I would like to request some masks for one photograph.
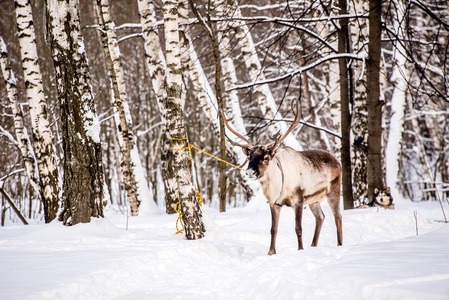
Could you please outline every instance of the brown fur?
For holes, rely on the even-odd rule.
[[[283,135],[279,133],[273,138],[274,142],[267,146],[257,146],[230,126],[222,110],[219,111],[228,129],[245,143],[239,143],[227,138],[233,145],[240,146],[249,160],[247,171],[248,176],[258,180],[261,184],[265,196],[270,204],[272,220],[270,249],[268,255],[276,254],[275,247],[280,210],[283,205],[292,206],[295,212],[295,229],[298,241],[298,249],[303,249],[302,236],[302,214],[304,205],[308,205],[315,217],[316,223],[312,246],[317,246],[320,233],[324,218],[319,202],[322,198],[326,196],[334,216],[337,229],[337,244],[342,246],[342,221],[339,204],[340,200],[341,166],[338,160],[328,152],[320,150],[302,151],[297,151],[289,147],[279,147],[280,143],[285,139],[300,122],[301,111],[300,101],[292,101],[292,111],[295,117],[291,125]]]
[[[342,223],[339,205],[340,201],[341,166],[338,160],[328,152],[320,150],[306,151],[297,151],[289,147],[282,147],[270,154],[270,149],[266,147],[256,147],[248,153],[250,162],[247,173],[257,177],[262,186],[263,191],[270,204],[272,217],[271,240],[269,255],[276,254],[275,246],[281,207],[285,205],[293,208],[295,212],[295,230],[298,241],[298,249],[303,249],[302,234],[302,214],[304,205],[308,204],[316,220],[315,231],[311,246],[317,247],[324,216],[319,203],[326,196],[335,218],[337,230],[337,244],[342,246]],[[275,158],[276,156],[281,162],[283,171]],[[282,170],[284,174],[284,184],[282,187]]]

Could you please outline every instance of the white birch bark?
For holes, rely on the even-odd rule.
[[[5,83],[8,99],[10,102],[14,118],[14,127],[17,141],[31,185],[36,194],[41,198],[41,193],[40,182],[37,163],[35,155],[27,129],[24,124],[24,114],[21,106],[19,102],[16,79],[10,65],[7,48],[2,37],[0,37],[0,49],[1,53],[0,58],[0,65]]]
[[[26,90],[26,94],[29,105],[33,136],[33,144],[38,165],[40,179],[42,186],[42,196],[44,204],[44,213],[46,222],[50,222],[56,217],[59,207],[59,194],[60,188],[58,180],[58,172],[52,139],[52,135],[48,118],[49,113],[47,107],[43,87],[41,73],[38,61],[38,57],[31,5],[30,0],[15,0],[15,8],[18,32]]]
[[[57,83],[58,97],[61,110],[62,135],[64,155],[64,172],[62,208],[59,218],[67,225],[89,222],[91,217],[102,217],[105,204],[108,199],[108,190],[104,189],[105,185],[102,161],[102,155],[100,139],[100,125],[95,106],[84,43],[80,28],[78,1],[47,0],[47,7],[49,21],[48,28],[54,63]]]
[[[338,60],[330,60],[326,65],[326,69],[328,76],[326,87],[326,90],[329,96],[330,115],[333,129],[341,132],[341,112],[340,92],[339,77],[339,67]],[[341,139],[334,136],[331,140],[331,148],[338,158],[340,158]],[[334,47],[337,48],[338,44]]]
[[[198,239],[204,237],[204,226],[202,222],[202,214],[193,182],[193,177],[191,167],[191,162],[186,137],[186,133],[181,102],[181,86],[182,78],[180,70],[181,66],[179,48],[178,19],[178,1],[163,0],[164,28],[165,39],[167,68],[166,72],[167,118],[167,126],[170,136],[171,148],[177,150],[174,150],[176,166],[175,171],[178,184],[181,212],[187,239]]]
[[[242,53],[251,81],[253,82],[265,80],[261,63],[260,62],[252,36],[248,26],[244,21],[236,22],[236,39],[241,43]],[[262,84],[254,87],[254,93],[263,115],[269,119],[283,119],[282,114],[277,110],[279,110],[268,84]],[[285,132],[289,126],[286,122],[282,121],[269,126],[269,131],[270,135],[275,136],[281,129],[281,133]],[[302,148],[299,142],[292,133],[285,138],[284,143],[288,146],[300,151]],[[240,9],[234,1],[235,10],[234,14],[235,18],[241,18],[242,16]]]
[[[365,61],[352,63],[354,84],[354,94],[352,116],[352,135],[351,142],[359,138],[363,138],[363,145],[351,147],[352,150],[351,157],[353,168],[353,186],[354,200],[362,202],[365,202],[367,198],[367,152],[365,146],[368,140],[367,123],[367,109],[366,76],[366,66]],[[368,19],[361,19],[356,22],[350,22],[350,36],[353,53],[362,53],[366,58],[368,54]],[[368,1],[356,0],[350,7],[350,13],[359,13],[369,11]]]
[[[162,51],[159,38],[154,4],[152,0],[138,0],[138,5],[144,43],[147,66],[150,76],[153,89],[156,95],[158,102],[158,106],[162,116],[163,121],[165,122],[165,109],[163,94],[164,90],[165,66],[165,58]]]
[[[399,161],[399,157],[401,150],[401,146],[402,134],[404,130],[404,119],[406,103],[406,95],[408,72],[406,66],[406,57],[402,54],[406,53],[402,46],[402,43],[396,42],[394,51],[393,60],[395,63],[391,80],[394,84],[393,94],[391,100],[391,111],[389,133],[385,151],[386,161],[386,183],[390,188],[393,198],[400,196],[398,183],[398,179],[400,174]],[[403,37],[402,32],[407,29],[404,29],[405,23],[403,19],[404,18],[405,8],[402,0],[396,0],[395,4],[397,11],[397,18],[399,19],[394,20],[394,28],[398,30],[398,37]]]
[[[164,55],[162,51],[158,33],[156,15],[153,0],[138,0],[138,5],[142,29],[147,67],[151,80],[152,87],[155,94],[159,110],[161,114],[161,118],[164,124],[162,139],[163,140],[161,152],[162,166],[162,178],[164,183],[164,187],[167,213],[176,213],[176,204],[179,200],[176,176],[173,170],[174,161],[172,151],[170,147],[169,135],[166,129],[166,111],[164,95],[164,84],[166,63]]]
[[[104,28],[105,32],[104,38],[107,45],[105,52],[107,59],[110,58],[109,65],[110,73],[113,89],[113,94],[112,103],[119,132],[118,136],[122,154],[122,160],[121,165],[132,217],[139,215],[139,205],[145,200],[145,210],[149,211],[157,208],[145,179],[145,174],[138,151],[135,137],[132,131],[132,120],[128,103],[128,97],[126,89],[124,74],[120,58],[120,51],[117,38],[115,31],[115,25],[111,18],[109,0],[97,0],[97,6],[100,26]]]

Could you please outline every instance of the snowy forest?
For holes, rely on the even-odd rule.
[[[374,188],[390,187],[393,196],[418,201],[446,200],[449,194],[449,62],[449,7],[447,1],[408,0],[368,1],[252,1],[248,0],[206,1],[100,0],[96,1],[24,0],[1,0],[0,11],[1,58],[0,157],[1,224],[40,223],[58,219],[66,225],[89,222],[92,217],[102,216],[107,209],[133,217],[159,207],[170,213],[180,212],[186,224],[186,236],[194,239],[202,236],[200,199],[207,206],[220,208],[245,206],[261,189],[236,167],[245,168],[246,158],[241,149],[225,140],[223,120],[217,110],[223,109],[231,125],[255,143],[266,144],[279,132],[285,132],[294,117],[290,109],[292,101],[301,102],[301,123],[283,142],[296,149],[325,149],[340,159],[343,167],[342,196],[346,210],[372,202]],[[224,164],[216,156],[234,165]]]
[[[388,300],[392,299],[447,300],[449,293],[449,196],[449,2],[441,0],[323,0],[317,1],[229,0],[0,0],[0,299],[161,299]],[[275,149],[273,154],[260,156],[258,164],[275,168],[276,200],[267,196],[264,181],[250,172],[256,146]],[[315,190],[295,185],[296,196],[283,194],[285,169],[286,186],[299,178]],[[379,189],[385,192],[393,204],[373,205]],[[321,153],[307,164],[295,164],[307,155]],[[295,153],[284,161],[281,152]],[[333,172],[332,179],[324,170],[323,164]],[[316,202],[325,194],[328,201]],[[286,203],[295,209],[282,208]]]

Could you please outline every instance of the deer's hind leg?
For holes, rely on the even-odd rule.
[[[337,245],[340,246],[343,244],[342,221],[342,217],[340,211],[340,178],[336,178],[331,184],[331,187],[329,192],[327,195],[328,202],[329,204],[335,219],[335,222],[337,230]]]
[[[325,218],[325,216],[322,210],[320,205],[317,201],[317,203],[310,204],[309,207],[315,217],[316,223],[315,230],[312,242],[312,247],[316,247],[318,244],[318,242],[323,222]]]

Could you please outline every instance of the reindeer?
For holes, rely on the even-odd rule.
[[[337,245],[342,246],[342,219],[339,206],[340,198],[341,172],[341,164],[334,156],[324,150],[297,151],[287,146],[280,146],[281,143],[300,122],[300,105],[298,100],[295,113],[293,101],[292,103],[292,111],[295,116],[294,121],[285,133],[281,136],[279,131],[274,137],[270,137],[274,142],[266,146],[255,145],[232,128],[228,123],[223,111],[219,112],[222,116],[228,129],[247,144],[241,144],[233,141],[226,135],[227,139],[234,145],[241,147],[250,162],[246,171],[249,178],[259,181],[270,206],[272,219],[271,234],[271,242],[268,255],[276,254],[275,246],[281,207],[285,205],[293,208],[295,212],[295,227],[298,243],[298,250],[303,250],[302,233],[302,214],[304,205],[308,205],[316,219],[315,230],[312,242],[312,248],[317,246],[322,225],[325,217],[321,209],[319,202],[326,196],[334,216],[337,229]]]

